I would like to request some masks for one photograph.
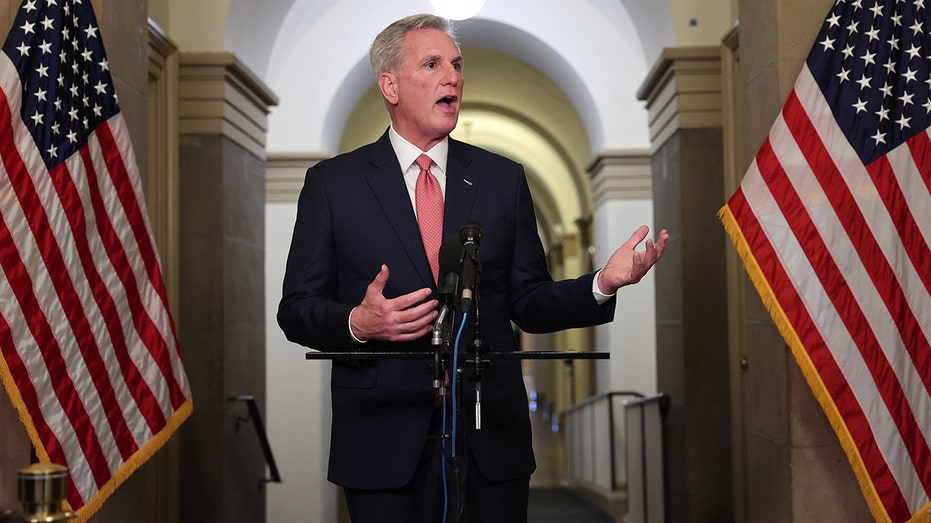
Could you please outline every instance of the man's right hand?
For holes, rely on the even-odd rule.
[[[431,332],[438,313],[436,299],[424,302],[433,292],[427,287],[389,300],[383,296],[383,290],[389,278],[389,271],[387,265],[382,265],[380,271],[369,285],[362,303],[351,312],[349,322],[353,336],[361,341],[375,340],[397,342],[415,340]]]

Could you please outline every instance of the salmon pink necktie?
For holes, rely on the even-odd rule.
[[[442,239],[442,233],[444,213],[444,202],[442,192],[438,182],[434,175],[429,171],[433,162],[431,158],[425,154],[421,154],[414,162],[420,167],[420,173],[416,181],[415,196],[417,217],[422,239],[435,282],[438,282],[438,255]]]

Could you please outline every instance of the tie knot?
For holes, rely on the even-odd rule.
[[[429,156],[425,154],[421,154],[414,162],[421,168],[421,171],[425,171],[429,172],[431,166],[433,161]]]

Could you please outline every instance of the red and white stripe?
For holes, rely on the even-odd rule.
[[[766,283],[757,287],[779,305],[773,312],[790,343],[814,390],[823,393],[822,402],[852,463],[871,506],[880,506],[890,521],[908,521],[931,504],[931,248],[931,184],[931,143],[926,131],[865,167],[834,120],[833,114],[806,65],[768,137],[728,206],[745,244]]]
[[[0,236],[0,288],[8,289],[0,300],[0,346],[4,381],[24,417],[40,456],[68,467],[73,484],[67,500],[75,510],[90,503],[103,490],[105,496],[153,451],[139,452],[162,432],[175,428],[190,412],[190,388],[183,367],[155,245],[148,225],[139,175],[125,123],[120,113],[96,128],[86,147],[49,171],[19,115],[22,88],[7,56],[0,53]]]

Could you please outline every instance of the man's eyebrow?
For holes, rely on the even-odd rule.
[[[443,56],[436,54],[431,55],[427,55],[421,58],[421,63],[433,61],[443,61]],[[449,61],[455,63],[462,63],[464,58],[460,55]]]

